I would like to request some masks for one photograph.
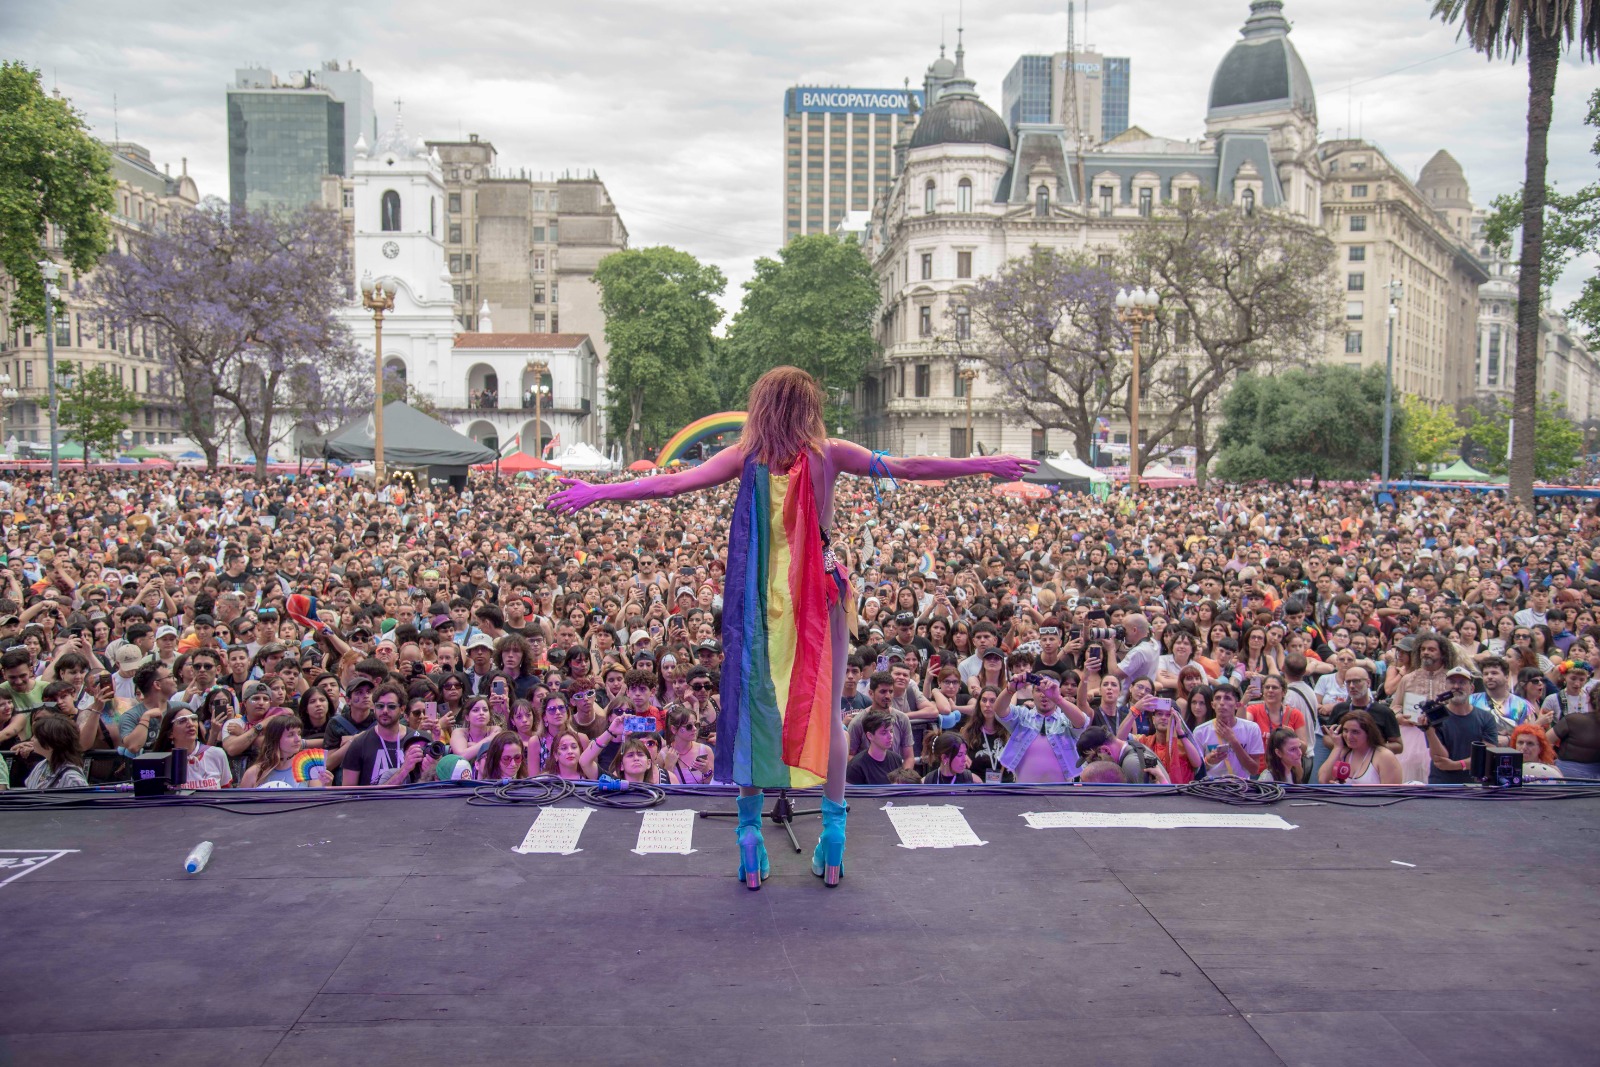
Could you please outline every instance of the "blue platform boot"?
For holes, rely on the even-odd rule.
[[[737,800],[739,819],[736,831],[741,860],[738,875],[750,891],[759,890],[761,883],[770,873],[770,865],[761,830],[762,808],[765,794],[758,792],[749,796],[740,796]]]
[[[815,875],[824,879],[824,884],[831,888],[837,886],[842,876],[842,866],[846,837],[847,805],[824,797],[821,802],[823,829],[812,858],[812,870]]]

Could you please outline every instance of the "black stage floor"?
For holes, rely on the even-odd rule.
[[[1190,797],[967,797],[956,798],[982,847],[903,849],[879,799],[853,797],[845,885],[829,892],[808,871],[817,820],[802,820],[803,857],[769,824],[774,876],[758,894],[736,882],[732,821],[696,819],[693,855],[634,855],[639,813],[595,810],[573,855],[517,855],[536,808],[468,806],[462,798],[393,800],[251,816],[200,809],[0,813],[4,849],[78,850],[30,867],[3,866],[0,899],[10,933],[0,975],[0,1063],[253,1065],[452,1064],[932,1064],[985,1062],[1127,1064],[1592,1064],[1600,934],[1592,910],[1600,863],[1600,803],[1585,799],[1532,803],[1415,801],[1375,810],[1274,805],[1297,829],[1027,829],[1026,811],[1240,812]],[[202,838],[217,842],[209,868],[190,878],[183,857]],[[664,808],[732,809],[731,800],[673,797]]]

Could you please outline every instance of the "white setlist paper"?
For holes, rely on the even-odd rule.
[[[692,846],[692,836],[696,813],[693,809],[666,811],[645,811],[635,848],[631,851],[638,855],[661,854],[674,854],[687,855],[696,851]]]
[[[923,805],[899,806],[890,803],[883,806],[900,838],[900,848],[934,848],[941,849],[966,846],[980,846],[988,843],[979,839],[968,823],[959,807],[954,805]]]
[[[547,854],[570,855],[583,850],[577,847],[578,840],[592,811],[590,808],[552,808],[540,810],[521,844],[511,851],[523,854]]]
[[[1064,828],[1079,829],[1092,828],[1142,828],[1146,829],[1215,828],[1297,829],[1277,815],[1258,813],[1114,813],[1057,811],[1042,813],[1029,812],[1022,815],[1031,829]]]

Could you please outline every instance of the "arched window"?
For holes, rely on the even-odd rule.
[[[931,179],[926,182],[924,193],[924,210],[926,214],[933,214],[935,207],[935,182]]]
[[[1047,217],[1050,212],[1050,194],[1047,186],[1041,185],[1036,189],[1035,200],[1036,217]]]
[[[401,202],[398,193],[392,190],[383,192],[381,199],[381,218],[380,227],[382,231],[391,232],[398,232],[401,227]]]
[[[972,184],[970,179],[962,178],[958,184],[957,197],[957,212],[970,213],[972,209]]]
[[[1246,215],[1252,215],[1255,208],[1255,194],[1253,190],[1248,189],[1243,192],[1242,199],[1242,206],[1243,210]]]

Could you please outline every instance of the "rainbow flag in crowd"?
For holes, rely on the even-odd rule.
[[[839,588],[824,569],[819,512],[808,455],[802,454],[786,475],[775,475],[751,458],[745,461],[732,521],[722,623],[724,654],[721,684],[722,707],[717,725],[715,778],[761,788],[808,787],[826,778],[831,730],[828,716],[839,714],[831,690],[834,667],[828,615]]]

